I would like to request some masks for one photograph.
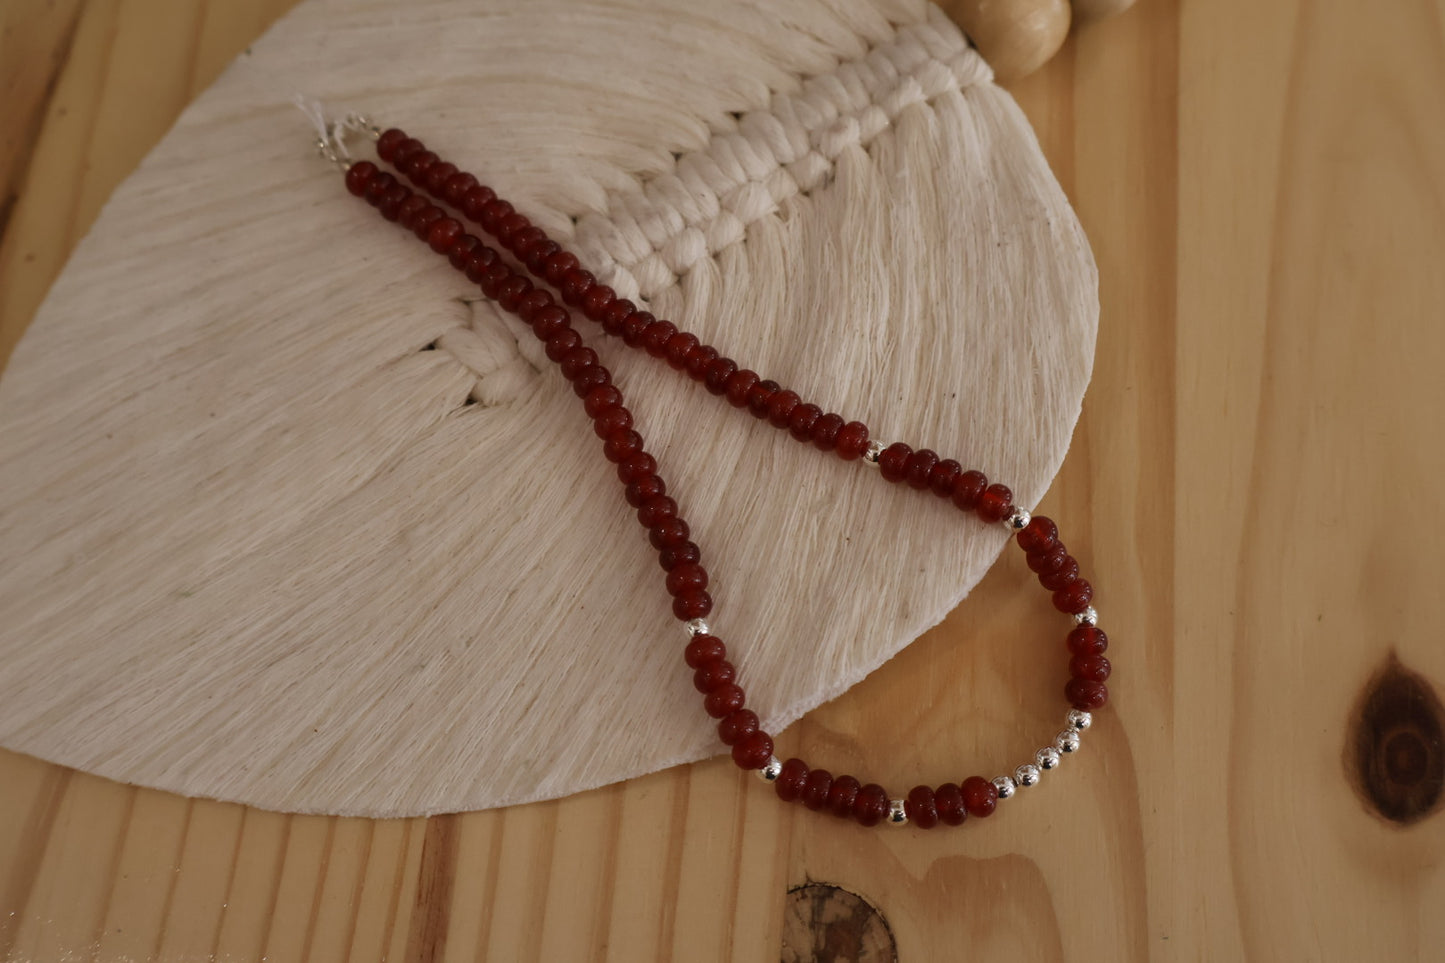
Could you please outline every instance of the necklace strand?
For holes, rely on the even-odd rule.
[[[581,267],[579,260],[471,174],[442,159],[399,129],[380,130],[364,118],[351,117],[318,143],[322,153],[344,170],[347,189],[414,233],[501,306],[526,321],[581,401],[638,517],[658,555],[675,616],[685,624],[689,639],[683,654],[707,712],[737,766],[773,784],[777,797],[871,826],[883,823],[929,828],[992,815],[998,802],[1033,784],[1081,746],[1080,735],[1107,700],[1107,635],[1098,627],[1091,586],[1060,539],[1054,521],[1014,506],[1011,490],[928,449],[871,440],[866,425],[827,411],[735,362],[695,336],[621,298]],[[794,757],[782,763],[773,754],[774,742],[750,709],[725,646],[705,621],[713,608],[700,551],[634,425],[620,390],[571,322],[571,313],[548,292],[508,265],[497,251],[466,231],[459,220],[370,161],[351,161],[340,139],[347,129],[370,133],[379,156],[427,194],[461,214],[499,242],[538,281],[555,287],[564,301],[612,335],[698,380],[713,394],[822,451],[875,466],[884,480],[930,491],[988,523],[1002,523],[1010,531],[1057,608],[1077,623],[1065,640],[1070,658],[1065,728],[1029,762],[991,780],[976,775],[935,787],[920,784],[902,798],[892,798],[882,786],[815,768]]]

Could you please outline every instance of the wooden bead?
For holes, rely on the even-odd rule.
[[[1067,37],[1073,16],[1068,0],[938,0],[940,6],[959,26],[993,69],[997,80],[1006,81],[1022,77],[1034,71],[1054,55]]]

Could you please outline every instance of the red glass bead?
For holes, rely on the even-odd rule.
[[[706,368],[703,383],[706,388],[711,394],[720,395],[725,393],[728,380],[738,369],[736,362],[726,357],[719,357],[710,362]]]
[[[726,658],[726,648],[721,639],[710,635],[702,634],[693,637],[689,642],[684,651],[684,660],[689,667],[696,669],[707,663]]]
[[[842,775],[833,779],[828,795],[827,808],[836,816],[843,818],[851,818],[857,795],[861,787],[858,780],[850,775]]]
[[[488,274],[497,264],[500,257],[492,248],[480,244],[472,253],[463,271],[469,280],[480,285]]]
[[[430,166],[425,175],[425,189],[435,197],[442,197],[446,182],[458,172],[455,165],[445,161],[440,161]]]
[[[990,781],[980,776],[969,776],[962,784],[960,788],[965,808],[970,816],[981,818],[993,813],[997,804],[997,789]]]
[[[616,299],[616,293],[608,286],[594,283],[581,298],[580,306],[585,316],[594,321],[600,321],[603,317],[606,310]]]
[[[663,358],[666,354],[667,343],[678,332],[674,324],[664,320],[658,320],[644,331],[639,341],[639,346],[645,350],[648,354],[656,358]]]
[[[483,228],[490,234],[497,235],[504,220],[514,213],[514,209],[510,203],[499,198],[494,198],[482,207],[478,221]]]
[[[763,418],[767,416],[773,395],[782,390],[780,385],[776,382],[771,380],[764,380],[755,384],[748,392],[748,409],[755,417]]]
[[[345,172],[344,180],[347,190],[354,195],[359,197],[365,195],[370,182],[379,172],[375,164],[364,160],[352,164]]]
[[[400,207],[414,194],[402,184],[395,184],[386,189],[376,208],[387,221],[398,221]]]
[[[755,713],[746,709],[741,709],[728,715],[719,722],[717,727],[720,740],[726,745],[731,746],[735,745],[747,736],[759,729],[760,722]]]
[[[666,491],[665,483],[660,477],[654,474],[647,474],[636,478],[626,485],[624,496],[628,504],[635,509],[640,507],[651,498],[664,495]]]
[[[867,784],[860,788],[854,801],[853,812],[855,820],[865,827],[871,827],[882,821],[888,813],[890,801],[885,789],[877,784]]]
[[[932,468],[928,481],[928,487],[939,497],[948,498],[952,496],[956,485],[963,472],[962,466],[954,459],[944,459],[937,462]]]
[[[396,218],[397,222],[409,228],[413,225],[416,214],[426,208],[431,206],[429,201],[423,196],[408,192],[409,196],[398,205]]]
[[[747,735],[733,747],[732,754],[735,764],[745,770],[756,770],[766,765],[773,756],[773,743],[771,737],[760,729]]]
[[[701,344],[689,353],[684,369],[689,377],[696,381],[702,381],[705,377],[708,366],[721,355],[716,348],[709,345]]]
[[[482,245],[480,239],[470,234],[462,233],[452,245],[448,253],[449,262],[456,268],[463,270],[471,262],[473,252]]]
[[[800,798],[805,807],[816,812],[827,806],[833,780],[830,773],[826,770],[820,769],[813,769],[809,773]]]
[[[649,533],[649,540],[653,547],[660,551],[668,548],[673,548],[689,541],[690,531],[685,521],[679,518],[674,518],[652,529]],[[677,608],[675,603],[674,608],[675,613]],[[687,616],[690,618],[702,616]]]
[[[869,441],[869,433],[867,427],[862,422],[848,422],[840,428],[836,436],[835,450],[840,457],[847,461],[855,460],[861,457],[867,448]]]
[[[531,226],[531,222],[526,216],[512,210],[503,217],[499,219],[495,233],[498,238],[502,243],[510,248],[516,237],[521,231]]]
[[[904,801],[904,809],[910,823],[918,828],[927,829],[935,827],[940,819],[935,800],[935,796],[931,786],[921,785],[911,789]]]
[[[371,205],[379,207],[390,190],[398,184],[395,177],[388,172],[380,171],[370,178],[365,187],[364,198]]]
[[[589,417],[594,418],[603,412],[622,405],[623,399],[621,392],[614,386],[609,385],[590,390],[583,400],[585,411]]]
[[[619,406],[602,413],[594,419],[593,428],[596,435],[604,440],[619,431],[630,429],[633,423],[632,416],[627,408]]]
[[[677,595],[690,590],[698,590],[707,588],[710,580],[706,571],[700,564],[694,563],[676,566],[670,570],[666,580],[666,588],[670,595]]]
[[[629,486],[640,481],[644,478],[656,478],[656,462],[653,456],[639,449],[619,461],[617,471],[620,481]],[[659,491],[651,494],[662,494],[662,479],[658,480]],[[625,434],[635,434],[635,432],[628,432]]]
[[[664,356],[669,366],[677,370],[685,370],[690,353],[700,345],[696,336],[688,332],[678,332],[671,336],[664,347]]]
[[[427,170],[440,159],[434,152],[423,149],[407,157],[397,165],[401,172],[407,175],[416,186],[420,187],[424,186],[424,180]]]
[[[524,262],[533,274],[545,280],[545,266],[547,259],[561,250],[560,245],[549,239],[544,240],[530,247],[525,256]]]
[[[444,217],[432,224],[428,232],[427,239],[429,245],[435,253],[444,254],[449,253],[453,244],[459,239],[463,232],[461,223],[453,218]]]
[[[716,660],[698,667],[694,675],[694,686],[700,692],[706,694],[724,685],[733,683],[736,675],[734,666],[726,660]]]
[[[792,437],[801,442],[810,441],[813,427],[823,414],[822,410],[816,404],[800,404],[793,409],[788,419],[787,428]]]
[[[1027,563],[1030,569],[1041,576],[1059,570],[1071,557],[1068,553],[1066,547],[1060,542],[1056,542],[1054,546],[1045,551],[1037,553],[1029,553],[1027,557]]]
[[[1056,524],[1049,518],[1042,516],[1033,516],[1027,526],[1017,534],[1016,539],[1019,546],[1027,553],[1036,554],[1046,552],[1058,543],[1058,530]]]
[[[682,621],[706,617],[712,611],[712,599],[706,591],[698,590],[684,593],[674,598],[672,607],[675,617]]]
[[[508,245],[520,261],[526,262],[537,245],[545,243],[548,239],[544,231],[534,225],[529,225],[511,236]]]
[[[934,800],[939,820],[947,825],[954,826],[962,824],[967,816],[964,800],[959,786],[951,783],[946,783],[938,787],[934,792]]]
[[[1012,494],[1009,487],[996,483],[988,487],[979,498],[976,512],[984,521],[993,522],[998,522],[1007,517],[1012,509]]]
[[[1080,625],[1069,633],[1066,642],[1068,650],[1072,655],[1094,655],[1101,654],[1107,650],[1108,644],[1108,638],[1104,631],[1095,626]]]
[[[666,571],[670,571],[680,565],[700,562],[700,549],[696,544],[690,541],[685,541],[677,545],[663,549],[659,551],[659,564]]]
[[[377,154],[382,160],[390,162],[393,158],[396,147],[408,138],[404,132],[395,128],[390,128],[382,133],[378,138],[375,147]]]
[[[645,528],[651,529],[665,520],[675,518],[677,514],[677,506],[675,500],[665,495],[658,495],[648,499],[637,509],[638,522]]]
[[[967,470],[960,475],[955,485],[952,495],[952,501],[955,506],[964,511],[970,511],[975,509],[988,485],[987,477],[983,473],[976,470]]]
[[[904,479],[909,458],[914,453],[910,445],[901,442],[897,442],[888,446],[881,452],[877,463],[881,476],[889,482],[899,482]]]
[[[574,329],[569,326],[558,330],[548,337],[545,344],[545,352],[548,358],[555,363],[559,363],[572,352],[582,347],[581,335]]]
[[[774,782],[774,789],[777,796],[786,803],[798,800],[804,791],[809,773],[809,768],[801,759],[791,758],[783,763],[781,771],[778,777]]]
[[[626,461],[634,455],[643,454],[644,441],[636,431],[629,431],[612,436],[605,440],[603,452],[605,457],[611,462],[620,464]],[[650,471],[655,471],[655,461],[653,467]],[[628,478],[624,477],[622,481],[627,482]]]
[[[1111,664],[1107,657],[1101,654],[1075,655],[1070,662],[1070,672],[1073,678],[1102,683],[1107,681],[1111,672]]]
[[[598,365],[593,365],[580,372],[572,381],[572,387],[575,395],[580,398],[585,396],[593,388],[603,386],[611,383],[610,371]]]
[[[626,299],[615,299],[604,311],[600,324],[605,332],[614,336],[621,336],[626,321],[636,310],[635,304]]]
[[[837,446],[839,433],[844,425],[843,418],[835,413],[827,413],[820,416],[814,423],[810,432],[810,441],[821,451],[831,451]]]
[[[414,138],[405,137],[393,148],[392,156],[387,160],[394,165],[398,166],[412,155],[425,149],[423,143]]]
[[[1065,686],[1065,695],[1067,700],[1074,708],[1086,711],[1093,711],[1103,707],[1108,701],[1107,687],[1104,683],[1075,678],[1071,678]]]
[[[707,694],[704,700],[704,708],[708,715],[714,718],[721,719],[743,708],[745,700],[745,693],[737,684],[731,683],[720,687]]]
[[[751,390],[760,380],[760,376],[754,371],[747,369],[736,369],[728,375],[724,387],[724,393],[728,401],[732,406],[740,408],[748,405],[748,395]]]
[[[519,306],[519,312],[524,312],[524,318],[538,337],[545,340],[562,327],[569,323],[570,317],[565,310],[553,302],[550,294],[543,290],[537,289],[527,295]]]
[[[487,205],[496,199],[495,193],[485,185],[478,185],[467,191],[462,200],[461,207],[462,213],[471,221],[480,224]]]
[[[578,261],[575,255],[565,250],[561,250],[548,256],[543,267],[543,275],[548,282],[554,286],[558,286],[560,281],[571,271],[578,268]]]
[[[1078,579],[1080,571],[1077,561],[1071,556],[1065,555],[1059,565],[1051,570],[1039,573],[1039,581],[1042,587],[1050,591],[1055,592],[1062,590]]]
[[[904,480],[911,488],[922,490],[930,487],[932,471],[939,462],[937,453],[925,448],[914,451],[909,458],[905,467]]]
[[[578,306],[585,295],[596,283],[594,276],[581,268],[574,268],[565,275],[557,286],[562,294],[564,302],[571,306]]]
[[[437,206],[430,204],[412,216],[411,225],[413,231],[419,239],[426,240],[432,225],[445,217],[444,212]]]
[[[522,299],[535,290],[528,278],[515,274],[499,285],[495,299],[505,309],[512,312],[516,312]]]
[[[624,343],[631,347],[637,346],[648,329],[656,322],[656,318],[649,312],[641,311],[635,311],[628,314],[622,322],[618,334],[622,339]]]
[[[466,172],[458,172],[450,177],[443,186],[441,194],[448,204],[458,209],[462,209],[466,195],[469,191],[478,186],[478,182],[475,176]]]
[[[500,286],[514,275],[513,270],[504,263],[497,261],[490,266],[482,275],[479,286],[483,292],[489,297],[495,298],[500,290]]]
[[[598,358],[595,352],[591,348],[584,346],[579,346],[574,348],[562,357],[558,363],[560,373],[570,381],[576,378],[584,369],[598,364]]]
[[[766,419],[774,428],[787,428],[793,410],[800,405],[801,400],[796,392],[786,389],[776,392],[768,402]]]
[[[1084,612],[1089,606],[1093,596],[1092,586],[1087,580],[1080,578],[1071,582],[1065,587],[1055,592],[1053,598],[1053,604],[1058,610],[1067,614],[1076,614]]]

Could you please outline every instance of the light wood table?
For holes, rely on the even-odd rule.
[[[677,769],[567,799],[492,812],[396,821],[287,816],[129,787],[0,752],[0,960],[203,960],[847,960],[895,941],[899,960],[1426,960],[1445,956],[1445,830],[1440,567],[1445,333],[1445,8],[1404,0],[1369,12],[1340,0],[1194,3],[1145,0],[1123,17],[1084,28],[1042,72],[1013,86],[1093,241],[1101,269],[1103,310],[1096,374],[1071,456],[1046,503],[1087,548],[1114,641],[1114,696],[1076,765],[990,821],[954,832],[870,831],[779,804],[721,760]],[[23,0],[0,7],[0,354],[7,354],[98,207],[190,100],[289,0]],[[950,765],[948,733],[970,725],[999,731],[995,756],[1013,757],[1030,743],[1005,695],[978,692],[977,677],[997,676],[1028,706],[1047,671],[1011,628],[1038,601],[1010,557],[953,617],[845,696],[786,732],[780,751],[840,760],[896,785],[918,771]]]

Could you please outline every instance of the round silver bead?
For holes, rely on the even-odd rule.
[[[685,627],[690,636],[707,635],[711,634],[710,627],[707,622],[700,618],[696,618],[687,622]]]
[[[1020,508],[1015,508],[1012,513],[1003,520],[1004,526],[1013,532],[1017,532],[1021,531],[1028,526],[1031,520],[1031,514]]]
[[[1092,717],[1089,712],[1071,708],[1066,717],[1067,724],[1070,729],[1077,731],[1087,730],[1092,725]]]
[[[903,799],[891,799],[890,804],[889,811],[886,818],[888,824],[898,826],[904,825],[909,821],[906,813],[905,804]]]
[[[1054,742],[1054,747],[1059,753],[1070,754],[1078,751],[1081,746],[1081,742],[1078,731],[1071,729],[1066,729],[1057,735]]]
[[[993,779],[992,783],[997,791],[997,795],[1000,800],[1009,798],[1016,794],[1016,785],[1013,779],[1008,776],[1001,776]]]
[[[1013,779],[1020,787],[1031,787],[1038,784],[1041,778],[1040,768],[1032,764],[1026,764],[1018,767],[1014,773]]]
[[[783,765],[776,757],[770,757],[769,761],[762,767],[757,772],[758,777],[764,781],[770,783],[776,781],[779,777],[782,771]]]
[[[876,440],[870,440],[862,457],[865,462],[871,465],[876,466],[885,447],[882,443]]]
[[[1046,771],[1054,769],[1060,765],[1062,758],[1060,751],[1053,746],[1040,748],[1035,755],[1035,762],[1039,769]]]
[[[1098,619],[1098,612],[1091,606],[1086,608],[1083,612],[1075,614],[1074,619],[1078,625],[1091,626],[1097,625]]]

